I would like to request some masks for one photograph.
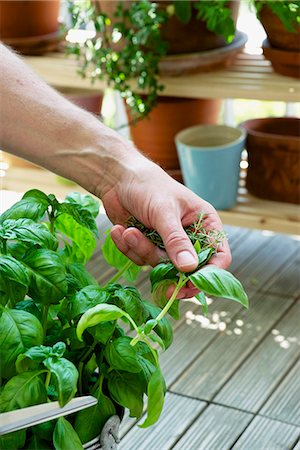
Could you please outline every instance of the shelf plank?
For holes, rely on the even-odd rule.
[[[261,55],[249,55],[242,52],[231,67],[221,70],[205,73],[200,73],[169,77],[160,77],[165,87],[162,95],[195,98],[238,98],[264,100],[292,102],[297,102],[300,98],[300,81],[294,78],[282,76],[274,72],[269,62]],[[95,84],[91,84],[90,80],[81,78],[77,72],[78,64],[73,57],[58,53],[52,53],[45,56],[31,56],[25,57],[26,62],[43,78],[50,84],[57,88],[82,88],[100,92],[105,88],[105,82],[98,80]]]

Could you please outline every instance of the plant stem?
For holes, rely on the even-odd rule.
[[[186,282],[186,277],[184,273],[180,273],[180,276],[178,282],[174,291],[172,295],[167,303],[160,313],[156,318],[157,321],[159,321],[163,318],[170,308],[175,300],[176,300],[177,295],[180,290],[184,285]]]
[[[45,387],[47,392],[50,382],[51,376],[51,372],[49,371],[48,370],[45,382]]]
[[[127,271],[133,263],[132,261],[128,261],[123,267],[123,268],[118,271],[106,284],[104,288],[106,288],[109,284],[114,283],[123,275],[123,273]]]

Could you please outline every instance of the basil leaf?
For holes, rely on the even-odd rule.
[[[56,218],[60,217],[60,214],[65,214],[72,217],[72,219],[84,228],[90,231],[96,236],[98,236],[98,231],[96,223],[94,218],[90,211],[81,207],[82,206],[75,203],[62,203],[58,205],[58,210],[59,214]]]
[[[124,336],[125,337],[120,337],[114,340],[107,345],[106,346],[104,352],[105,357],[110,366],[117,370],[123,370],[132,373],[137,373],[141,371],[141,367],[138,361],[138,357],[136,349],[130,345],[131,339],[130,337]]]
[[[201,303],[203,310],[204,317],[205,316],[206,316],[208,312],[208,307],[205,294],[202,292],[201,292],[197,294],[196,293],[195,298]]]
[[[166,292],[171,285],[176,285],[178,279],[166,279],[161,281],[154,283],[152,287],[152,297],[153,303],[159,307],[159,308],[163,309],[166,304],[168,300],[166,296]],[[180,319],[179,308],[179,300],[175,300],[170,308],[169,307],[168,314],[176,320]]]
[[[158,335],[154,334],[149,334],[148,336],[151,341],[158,344],[162,349],[164,352],[165,350],[165,346],[163,341]]]
[[[192,16],[192,5],[190,1],[184,0],[177,0],[174,2],[175,12],[175,13],[178,19],[182,22],[186,24],[189,22]]]
[[[41,310],[35,302],[32,301],[34,300],[29,299],[25,299],[27,300],[19,301],[14,307],[14,309],[28,312],[35,316],[41,323],[42,321],[42,314]]]
[[[229,272],[225,270],[212,266],[206,266],[193,274],[189,276],[190,281],[194,284],[195,287],[209,295],[231,299],[240,303],[244,306],[248,308],[248,298],[240,282]]]
[[[203,250],[198,253],[198,268],[201,267],[207,263],[211,257],[215,252],[216,251],[212,248],[208,248]]]
[[[55,200],[55,196],[53,194],[47,195],[43,192],[37,189],[32,189],[28,191],[23,195],[22,199],[26,199],[30,198],[39,202],[44,203],[51,204],[53,197]]]
[[[46,370],[41,370],[39,371],[32,371],[19,374],[11,378],[6,384],[0,394],[0,412],[5,412],[34,405],[43,403],[47,401],[47,394],[43,379],[41,376]]]
[[[116,324],[113,320],[108,322],[104,322],[97,325],[88,329],[88,332],[94,337],[95,341],[100,342],[98,343],[106,344],[107,342],[113,334],[115,330]]]
[[[82,289],[75,294],[71,299],[67,301],[68,305],[69,314],[72,319],[84,313],[91,308],[99,304],[106,303],[109,299],[109,295],[107,291],[97,286],[91,285],[93,286],[87,286]]]
[[[164,397],[166,388],[164,379],[161,372],[160,368],[157,368],[151,377],[148,385],[148,389],[147,393],[148,397],[147,413],[147,417],[143,423],[138,427],[146,428],[154,424],[159,418],[163,408],[164,402]]]
[[[66,295],[68,286],[67,287],[66,273],[65,269],[58,255],[54,252],[50,250],[31,248],[25,256],[23,262],[29,271],[30,277],[30,281],[29,294],[32,299],[38,303],[50,304],[51,303],[57,303]]]
[[[10,208],[3,213],[0,217],[0,223],[2,223],[8,219],[21,219],[27,218],[36,221],[40,220],[44,215],[49,205],[49,200],[46,195],[39,191],[32,190],[26,193],[21,200],[16,203]],[[35,193],[40,192],[41,196]]]
[[[176,274],[177,276],[178,271],[175,266],[171,263],[160,263],[151,270],[150,274],[150,278],[152,289],[153,290],[154,285],[159,282],[163,280],[177,279],[176,278]]]
[[[141,325],[145,320],[147,316],[147,311],[141,298],[139,291],[135,287],[129,286],[125,286],[120,289],[115,290],[113,296],[112,302],[128,313],[137,325]]]
[[[12,257],[5,255],[0,255],[0,292],[1,304],[4,305],[9,301],[10,301],[12,305],[16,302],[23,300],[28,290],[29,284],[29,277],[28,272],[24,266]]]
[[[26,431],[24,430],[19,430],[21,431],[17,431],[13,432],[0,436],[0,446],[1,450],[9,450],[23,448],[25,444],[26,438]]]
[[[134,263],[118,249],[112,239],[110,234],[108,234],[102,247],[102,253],[104,258],[109,265],[119,270],[123,269],[128,262],[131,262],[129,268],[121,275],[126,279],[131,282],[135,280],[141,269],[142,268]]]
[[[143,410],[143,385],[138,374],[131,373],[129,374],[125,372],[121,374],[117,372],[113,371],[109,374],[108,384],[108,388],[111,396],[114,401],[124,407],[130,409],[130,417],[140,418],[142,414]]]
[[[105,424],[110,417],[116,414],[116,410],[114,405],[112,401],[100,391],[94,393],[98,400],[97,405],[87,409],[83,410],[76,414],[74,428],[82,442],[86,443],[99,436]]]
[[[61,407],[62,407],[74,397],[77,391],[78,372],[74,364],[65,358],[61,357],[51,356],[44,360],[43,363],[47,369],[49,369],[55,380],[55,386],[58,393],[58,400]]]
[[[99,212],[99,202],[90,195],[88,195],[80,194],[76,192],[71,192],[73,193],[68,194],[65,199],[65,202],[80,205],[83,209],[87,209],[92,215],[92,216],[96,218],[98,216]]]
[[[51,420],[51,421],[44,422],[39,424],[32,427],[31,426],[31,430],[33,433],[35,435],[40,439],[53,442],[52,441],[53,432],[55,424],[55,420]],[[44,449],[43,447],[40,448]]]
[[[79,289],[89,285],[94,285],[98,286],[97,282],[92,276],[85,268],[82,264],[74,262],[75,263],[70,263],[66,265],[66,269],[69,274],[70,274],[77,280]]]
[[[78,339],[82,341],[82,335],[85,329],[96,325],[100,323],[117,319],[123,317],[126,313],[116,306],[108,304],[100,304],[86,311],[81,317],[77,325],[77,331],[76,329]]]
[[[90,259],[93,254],[96,247],[96,241],[91,231],[84,226],[77,222],[71,215],[67,214],[61,214],[56,218],[55,225],[57,229],[68,237],[73,241],[73,247],[71,247],[73,251],[71,255],[73,259],[73,262],[86,263]]]
[[[41,325],[37,318],[28,312],[5,308],[0,305],[0,310],[1,314],[0,319],[0,346],[1,350],[0,367],[0,373],[3,378],[9,378],[16,373],[15,363],[18,356],[29,348],[37,344],[42,344],[43,338],[43,330]]]
[[[166,349],[170,346],[173,340],[173,331],[172,327],[166,318],[167,317],[163,317],[153,329],[156,333],[162,340]],[[147,302],[144,302],[149,315],[149,318],[154,319],[158,316],[161,311],[160,309],[153,305]]]
[[[16,369],[19,374],[25,371],[32,370],[37,370],[39,365],[50,353],[51,347],[40,346],[36,346],[31,348],[24,353],[18,355],[16,362]]]
[[[28,444],[28,446],[26,446],[26,450],[51,450],[51,447],[50,447],[42,440],[38,437],[34,435],[33,435]]]
[[[82,444],[78,435],[70,423],[65,418],[61,417],[58,420],[54,429],[53,438],[53,442],[55,450],[82,450],[83,448]]]
[[[47,229],[45,225],[37,223],[30,219],[19,219],[17,220],[7,220],[3,222],[2,226],[4,231],[3,238],[8,239],[17,239],[18,241],[30,243],[34,245],[38,245],[44,248],[47,248],[52,250],[56,250],[58,246],[58,242],[55,236]]]

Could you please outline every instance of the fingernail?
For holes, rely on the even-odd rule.
[[[124,238],[127,244],[131,247],[136,247],[138,245],[138,241],[136,237],[134,235],[128,234],[129,235],[125,235]]]
[[[189,252],[185,250],[178,253],[176,258],[178,267],[179,266],[193,266],[197,262],[194,256]]]

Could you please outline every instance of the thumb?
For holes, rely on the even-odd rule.
[[[179,271],[186,272],[194,270],[198,264],[198,258],[194,248],[190,240],[184,230],[181,221],[175,217],[164,214],[163,219],[158,221],[159,223],[156,228],[157,232],[159,233],[163,240],[167,254],[178,269]]]

